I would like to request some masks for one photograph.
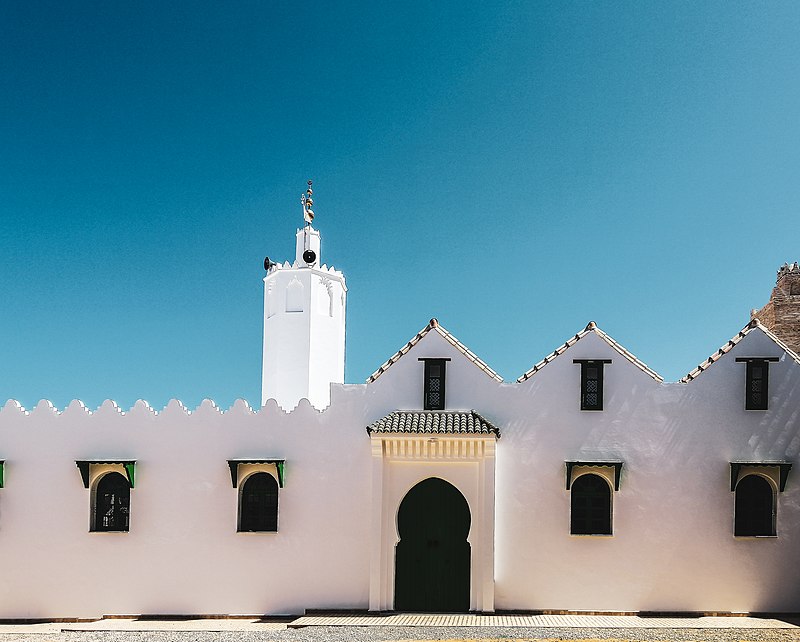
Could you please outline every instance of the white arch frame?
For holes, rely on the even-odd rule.
[[[583,538],[592,537],[608,538],[614,536],[614,509],[615,499],[614,495],[615,489],[614,485],[613,470],[607,467],[591,466],[576,466],[571,477],[570,490],[570,500],[569,521],[568,523],[570,536]],[[572,533],[572,495],[575,483],[583,476],[593,475],[603,480],[608,487],[609,497],[609,533],[594,533],[580,534]]]
[[[731,534],[736,539],[777,538],[777,519],[779,490],[778,467],[751,467],[742,467],[737,477],[733,493],[733,502],[731,514],[732,520]],[[771,501],[771,507],[772,533],[767,535],[736,535],[736,500],[738,492],[739,484],[749,476],[756,476],[760,477],[766,481],[770,488],[772,496]]]
[[[257,535],[278,533],[280,530],[280,512],[281,492],[280,481],[277,472],[277,465],[274,463],[242,463],[237,466],[236,507],[236,531],[237,535]],[[277,501],[276,531],[244,531],[240,530],[241,526],[242,508],[242,498],[245,484],[249,478],[258,473],[264,472],[274,478],[278,490]]]
[[[494,612],[494,522],[495,500],[495,451],[496,441],[494,436],[474,436],[398,434],[371,433],[373,462],[372,475],[372,504],[369,611],[389,611],[394,609],[395,547],[399,539],[397,516],[400,504],[410,489],[424,479],[437,477],[453,485],[464,496],[471,514],[470,528],[467,539],[471,549],[470,574],[470,612]]]

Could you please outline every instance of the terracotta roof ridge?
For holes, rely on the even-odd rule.
[[[744,338],[748,334],[754,329],[758,328],[791,358],[800,366],[800,356],[768,328],[756,318],[749,321],[742,329],[727,342],[721,346],[718,350],[679,380],[679,383],[687,383],[695,378],[721,357],[728,352]]]
[[[664,381],[663,377],[651,368],[609,335],[595,325],[594,331],[618,352],[636,366],[655,380],[660,383]]]
[[[385,362],[374,372],[367,378],[366,383],[372,383],[392,365],[404,355],[426,335],[432,330],[435,331],[453,346],[470,361],[492,378],[499,382],[503,381],[501,377],[473,352],[457,339],[449,332],[441,326],[436,318],[432,318],[426,327],[419,332],[408,342]]]
[[[630,362],[659,383],[664,381],[663,377],[644,363],[618,342],[600,328],[594,321],[590,321],[583,330],[577,333],[535,365],[515,381],[518,383],[522,383],[534,375],[546,365],[555,359],[589,333],[594,332],[611,347]]]

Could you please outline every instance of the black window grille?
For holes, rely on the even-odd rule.
[[[570,532],[574,535],[611,535],[611,488],[604,478],[594,474],[585,474],[578,477],[571,485],[571,523]]]
[[[121,473],[111,472],[104,475],[98,482],[95,494],[94,531],[105,532],[118,531],[127,532],[129,528],[130,506],[130,483]]]
[[[736,486],[735,495],[735,513],[734,536],[770,536],[775,535],[775,505],[773,489],[767,480],[760,475],[750,474],[741,479]]]
[[[603,382],[604,374],[604,364],[612,362],[609,360],[576,360],[573,362],[581,364],[581,385],[580,406],[581,410],[603,411],[603,398],[604,386]]]
[[[768,382],[769,374],[769,363],[779,361],[779,357],[741,357],[736,359],[737,362],[743,362],[746,364],[745,387],[745,410],[767,410],[769,398]]]
[[[240,495],[240,507],[239,532],[272,532],[277,531],[278,509],[278,484],[273,476],[265,472],[258,472],[248,477],[242,487]]]
[[[446,359],[424,359],[424,410],[443,410],[445,407],[445,383]]]
[[[764,360],[749,360],[746,365],[746,410],[766,410],[768,403],[768,362]]]

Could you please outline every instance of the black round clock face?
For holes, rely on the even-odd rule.
[[[316,259],[316,253],[312,250],[305,250],[302,256],[304,261],[308,264],[313,264]]]

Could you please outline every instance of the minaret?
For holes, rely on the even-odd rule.
[[[312,181],[308,181],[308,188],[301,198],[305,225],[296,233],[296,254],[293,263],[276,264],[265,258],[264,299],[264,331],[262,385],[262,405],[273,397],[283,409],[289,411],[303,398],[307,398],[315,408],[322,410],[330,404],[330,384],[344,382],[346,286],[344,275],[340,272],[321,264],[321,234],[311,225],[314,219]]]

